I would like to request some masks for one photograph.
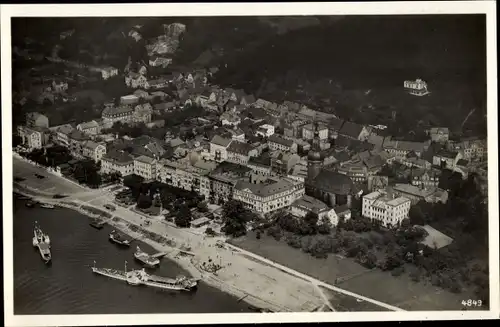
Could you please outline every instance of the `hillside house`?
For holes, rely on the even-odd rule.
[[[77,130],[89,135],[95,135],[99,134],[101,130],[101,126],[100,125],[97,121],[93,120],[92,121],[83,123],[77,125]]]
[[[170,64],[172,63],[172,59],[170,58],[161,57],[157,56],[153,56],[149,58],[149,65],[153,67],[160,67],[165,68]]]
[[[265,138],[269,137],[275,133],[275,128],[273,125],[267,124],[263,124],[258,127],[255,133],[256,136],[266,137]]]
[[[167,86],[167,81],[163,79],[157,79],[155,80],[146,81],[143,87],[146,89],[155,89],[155,90],[163,88]]]
[[[135,88],[144,88],[147,83],[147,78],[144,76],[140,74],[132,72],[130,72],[125,78],[125,83],[128,87]]]
[[[117,107],[113,106],[107,106],[102,112],[102,117],[105,123],[113,123],[119,121],[123,123],[127,123],[131,121],[132,119],[133,114],[134,110],[131,106],[119,106]]]
[[[132,120],[132,121],[137,123],[142,122],[146,124],[151,122],[152,115],[153,111],[153,109],[150,103],[146,103],[135,106],[133,115]]]

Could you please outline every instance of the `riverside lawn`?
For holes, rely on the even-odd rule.
[[[282,240],[278,241],[265,233],[261,233],[261,238],[257,240],[254,230],[241,237],[229,240],[229,243],[277,262],[303,273],[337,286],[343,289],[376,299],[408,311],[413,310],[458,310],[462,308],[461,301],[465,298],[474,298],[473,292],[466,292],[455,294],[432,285],[424,281],[413,282],[406,271],[398,277],[392,276],[390,271],[382,271],[376,268],[370,270],[355,262],[353,258],[348,258],[335,254],[329,254],[326,259],[317,259],[299,249],[292,248]],[[345,303],[350,308],[356,307],[362,310],[374,310],[374,306],[351,303],[350,299],[345,299],[336,295],[331,295],[332,304],[337,304],[339,312]],[[339,281],[335,284],[337,277]]]

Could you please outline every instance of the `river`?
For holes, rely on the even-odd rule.
[[[29,208],[25,206],[25,201],[14,199],[13,239],[14,257],[14,314],[135,314],[158,313],[219,313],[250,312],[248,305],[231,296],[201,282],[195,292],[176,292],[143,287],[129,286],[124,282],[93,274],[90,267],[96,261],[96,266],[123,270],[125,261],[129,262],[126,269],[141,268],[140,263],[136,262],[133,256],[136,244],[149,253],[157,252],[143,242],[137,242],[127,249],[123,249],[109,242],[108,235],[112,228],[106,225],[101,231],[90,227],[88,218],[77,212],[66,208],[46,209],[37,207]],[[33,226],[36,219],[44,231],[49,234],[52,244],[52,265],[46,266],[42,261],[37,250],[32,246]],[[180,274],[187,274],[176,263],[163,258],[159,268],[154,270],[154,274],[167,277],[174,277]]]

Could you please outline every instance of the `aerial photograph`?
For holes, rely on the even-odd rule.
[[[11,17],[13,208],[13,315],[131,314],[303,312],[452,311],[490,310],[489,271],[486,27],[486,14],[408,15],[129,17]]]

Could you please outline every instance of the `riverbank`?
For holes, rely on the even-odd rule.
[[[250,306],[270,310],[276,312],[282,312],[291,311],[290,309],[265,300],[248,293],[234,286],[227,283],[208,272],[203,271],[197,267],[197,258],[180,255],[180,251],[176,248],[156,242],[146,237],[141,233],[132,230],[134,225],[137,229],[143,226],[132,224],[114,215],[113,218],[106,220],[107,224],[132,238],[140,241],[150,246],[156,251],[166,253],[164,258],[174,262],[193,277],[201,280],[209,286],[219,289],[219,290],[235,297],[238,302],[242,301],[246,303]],[[54,199],[47,194],[38,194],[35,189],[28,187],[15,184],[14,191],[22,195],[31,197],[33,200],[54,205],[72,210],[91,218],[100,218],[100,215],[91,212],[82,208],[82,204],[75,201],[64,199]]]
[[[146,227],[144,217],[127,208],[117,206],[112,212],[104,207],[114,201],[114,197],[106,188],[93,190],[80,188],[57,176],[46,174],[46,178],[40,180],[34,177],[34,173],[43,173],[44,169],[14,158],[14,175],[25,179],[22,183],[40,191],[41,199],[48,202],[70,203],[71,209],[82,210],[82,205],[95,208],[117,218],[109,222],[116,228],[134,237],[138,228],[148,232],[149,236],[141,239],[160,252],[169,252],[169,257],[194,275],[199,277],[209,285],[241,298],[241,300],[252,305],[273,311],[288,312],[308,312],[315,311],[320,307],[331,306],[325,295],[317,285],[323,285],[335,293],[340,293],[359,300],[369,302],[384,309],[397,311],[401,309],[362,295],[347,291],[326,283],[255,254],[228,244],[224,237],[207,237],[202,230],[188,228],[184,229],[171,226],[160,218],[149,217],[150,224]],[[188,248],[192,258],[183,257],[171,247],[151,239],[151,235],[166,236],[175,243],[176,250]],[[69,197],[63,199],[53,199],[49,193],[63,193]],[[207,269],[207,266],[216,266],[217,270]],[[69,189],[70,191],[60,192],[59,189]],[[89,212],[82,212],[87,216]]]

